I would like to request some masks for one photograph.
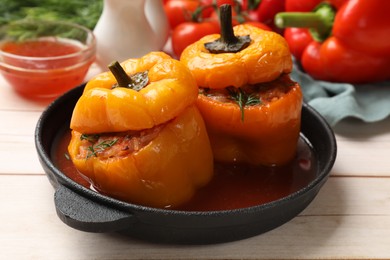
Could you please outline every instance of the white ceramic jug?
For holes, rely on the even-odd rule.
[[[104,0],[103,12],[96,25],[94,32],[97,43],[97,58],[96,62],[100,66],[102,70],[107,70],[108,64],[115,60],[120,62],[130,58],[138,58],[152,51],[157,51],[162,50],[169,36],[169,25],[163,8],[163,4],[162,0]]]

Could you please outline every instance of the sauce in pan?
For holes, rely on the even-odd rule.
[[[239,165],[215,164],[215,175],[212,181],[205,187],[199,190],[189,202],[175,209],[189,211],[200,211],[225,210],[243,208],[262,204],[280,199],[303,188],[316,178],[317,166],[317,161],[309,143],[302,136],[299,140],[297,155],[294,160],[290,163],[284,166],[276,167],[256,167],[248,165]],[[60,133],[52,152],[52,158],[54,162],[61,171],[74,181],[88,188],[92,188],[90,184],[76,169],[67,155],[67,149],[70,139],[70,131],[65,131],[64,133]]]

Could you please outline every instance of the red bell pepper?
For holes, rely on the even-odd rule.
[[[286,10],[292,11],[295,7],[299,12],[292,13],[288,12],[276,14],[275,23],[282,28],[288,27],[285,31],[285,37],[291,49],[292,54],[300,61],[303,69],[313,77],[317,79],[335,82],[362,83],[373,82],[390,79],[390,21],[389,17],[390,1],[376,0],[309,0],[306,6],[299,5],[305,1],[286,0]],[[314,10],[305,10],[305,8],[312,8],[315,6]]]

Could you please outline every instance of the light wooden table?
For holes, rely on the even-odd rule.
[[[282,226],[262,235],[240,241],[215,245],[197,246],[182,246],[154,244],[135,240],[116,234],[103,234],[87,233],[70,228],[57,217],[53,200],[54,191],[40,166],[35,149],[33,136],[36,123],[46,104],[38,104],[24,99],[15,94],[0,76],[0,259],[187,259],[390,259],[390,118],[379,123],[367,124],[354,120],[344,121],[335,128],[338,145],[338,157],[329,179],[313,202],[298,216]]]

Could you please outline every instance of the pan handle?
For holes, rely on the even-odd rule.
[[[118,231],[127,228],[131,224],[135,222],[135,218],[132,214],[105,206],[80,195],[66,187],[60,184],[55,191],[54,198],[57,214],[64,223],[76,229],[89,232],[109,232]]]

